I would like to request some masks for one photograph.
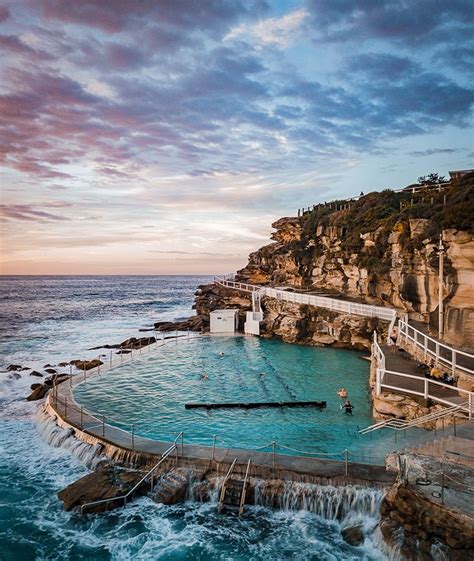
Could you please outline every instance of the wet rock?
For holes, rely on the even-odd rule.
[[[186,468],[174,468],[162,476],[157,484],[151,497],[156,502],[168,505],[172,505],[185,500],[189,484],[191,471]]]
[[[60,367],[65,367],[69,365],[69,363],[67,362],[61,362],[57,365]]]
[[[97,359],[94,359],[90,360],[77,360],[71,361],[70,365],[71,364],[74,365],[78,370],[87,371],[97,367],[104,364],[101,360]]]
[[[51,368],[55,365],[52,365],[48,363],[49,364],[44,365],[43,369],[44,367],[44,369],[49,368]]]
[[[143,476],[142,472],[127,470],[117,466],[107,463],[103,463],[96,471],[85,476],[70,485],[58,493],[59,499],[63,501],[65,510],[69,511],[84,504],[100,500],[110,499],[109,503],[104,503],[88,507],[84,509],[84,513],[91,513],[104,512],[111,509],[123,506],[123,499],[113,500],[115,498],[120,497],[129,492],[133,487]],[[137,489],[136,496],[144,494],[148,488],[148,483]]]
[[[138,338],[132,337],[120,343],[120,349],[137,349],[145,347],[156,342],[156,337],[146,337]]]
[[[39,387],[35,388],[32,392],[26,399],[28,401],[36,401],[44,398],[47,394],[50,388],[48,385],[44,384],[40,384]]]
[[[33,383],[33,385],[32,383],[30,387],[32,391],[33,390],[34,390],[42,386],[44,384],[37,383]]]
[[[45,372],[49,374],[55,374],[58,372],[55,369],[51,368],[45,368]]]
[[[129,350],[120,350],[115,353],[115,354],[119,355],[124,354],[129,354],[133,351]]]
[[[11,364],[5,369],[9,372],[20,371],[25,369],[22,366],[22,365],[15,364]]]
[[[49,386],[53,386],[58,385],[71,378],[72,377],[66,374],[57,374],[49,378],[45,379],[44,383]]]
[[[40,373],[34,370],[32,370],[29,375],[31,376],[38,377],[43,377],[43,374]]]
[[[205,326],[205,318],[200,315],[196,315],[181,321],[173,322],[166,321],[154,323],[154,329],[158,331],[164,332],[179,331],[191,331],[200,332]]]
[[[364,541],[364,535],[363,530],[361,525],[356,525],[358,526],[353,526],[342,529],[341,532],[342,538],[349,544],[353,546],[357,546],[361,545]]]

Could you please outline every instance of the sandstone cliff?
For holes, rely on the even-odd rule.
[[[470,174],[441,191],[427,189],[416,193],[387,191],[369,194],[349,203],[335,202],[316,206],[313,211],[300,217],[281,218],[272,225],[276,231],[272,236],[273,242],[250,255],[248,265],[237,274],[238,280],[258,284],[282,285],[335,294],[370,303],[393,306],[408,313],[412,319],[421,320],[437,330],[438,286],[438,259],[437,246],[441,235],[446,251],[444,270],[445,333],[447,342],[474,348],[474,174]]]

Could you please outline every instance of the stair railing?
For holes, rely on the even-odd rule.
[[[239,508],[239,517],[243,514],[247,488],[248,482],[249,473],[251,461],[249,458],[247,465],[242,491]]]

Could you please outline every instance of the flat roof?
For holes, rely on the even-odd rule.
[[[218,314],[223,314],[227,312],[238,312],[238,308],[234,308],[236,309],[226,309],[214,310],[209,313],[214,314],[220,313]]]

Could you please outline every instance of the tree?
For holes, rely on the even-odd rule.
[[[418,177],[418,183],[422,185],[436,185],[445,182],[446,180],[445,176],[441,176],[437,173],[431,173],[428,175]]]

